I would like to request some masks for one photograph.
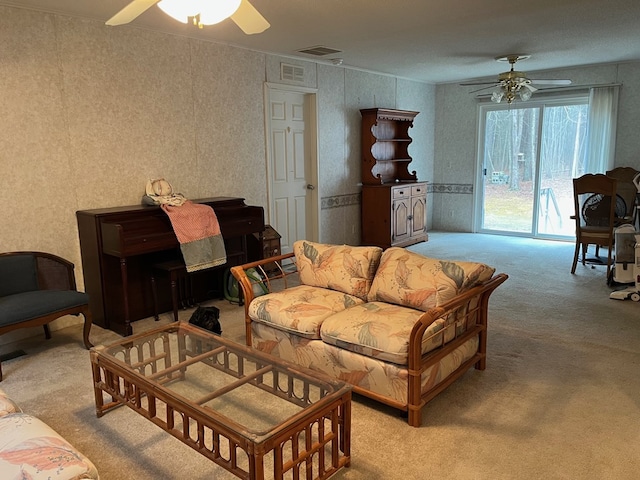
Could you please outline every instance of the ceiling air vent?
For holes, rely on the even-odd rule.
[[[331,48],[323,46],[315,46],[313,47],[308,47],[297,51],[301,53],[317,56],[324,56],[339,53],[342,51]]]
[[[290,81],[299,82],[304,82],[304,68],[300,66],[296,66],[283,63],[281,63],[281,79]]]

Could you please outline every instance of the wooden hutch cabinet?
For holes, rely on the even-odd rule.
[[[407,150],[412,140],[409,131],[418,112],[390,109],[361,109],[362,124],[362,243],[366,245],[375,245],[385,248],[393,246],[407,246],[427,240],[426,225],[427,225],[426,182],[418,182],[415,171],[409,172],[409,165],[412,160]]]

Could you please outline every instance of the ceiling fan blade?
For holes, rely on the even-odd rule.
[[[106,25],[115,26],[129,23],[132,21],[149,8],[158,2],[160,0],[134,0],[123,8],[115,15],[106,21]]]
[[[264,31],[271,26],[267,21],[251,4],[248,0],[242,0],[240,6],[231,17],[231,18],[245,34],[256,34]]]
[[[485,90],[492,88],[498,87],[501,85],[499,84],[495,84],[495,83],[489,86],[474,90],[469,92],[470,94],[473,93],[479,92]]]
[[[487,81],[483,82],[462,83],[458,85],[465,86],[486,85],[490,84],[493,85],[497,83],[494,81]]]
[[[558,86],[567,85],[571,85],[572,81],[564,79],[554,80],[530,79],[532,80],[529,81],[533,84],[544,85],[560,85]]]

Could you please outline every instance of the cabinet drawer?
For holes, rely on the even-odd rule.
[[[411,194],[411,186],[407,186],[403,187],[396,187],[392,188],[392,199],[407,198],[409,198]]]
[[[421,195],[426,193],[426,184],[420,184],[412,186],[411,187],[411,196]]]

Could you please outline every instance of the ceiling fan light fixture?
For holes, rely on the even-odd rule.
[[[511,105],[515,100],[517,95],[521,93],[520,86],[516,83],[512,81],[507,81],[501,83],[498,87],[492,94],[491,101],[495,103],[500,103],[504,99],[506,100],[507,104]]]
[[[162,0],[156,5],[166,14],[178,21],[184,23],[188,23],[189,19],[193,17],[197,19],[196,23],[200,28],[204,25],[212,25],[220,22],[228,18],[236,12],[240,6],[241,0]]]
[[[532,94],[532,91],[527,88],[521,88],[519,91],[519,95],[521,100],[523,101],[527,101],[531,98]]]
[[[474,90],[469,93],[473,93],[491,88],[495,89],[491,95],[491,101],[495,103],[500,103],[504,98],[510,106],[517,98],[521,101],[528,101],[537,90],[532,84],[565,85],[570,85],[572,80],[553,80],[529,79],[524,72],[516,71],[514,67],[517,60],[524,60],[531,57],[527,54],[511,54],[495,58],[501,62],[508,62],[511,66],[510,70],[499,74],[497,82],[491,86]],[[494,82],[474,82],[470,83],[462,83],[461,86],[478,85],[484,85]]]
[[[199,9],[200,19],[200,23],[203,25],[211,25],[216,24],[232,16],[239,8],[241,0],[222,0],[212,1],[202,0],[200,3],[201,5]]]
[[[199,1],[197,0],[162,0],[156,4],[165,14],[182,23],[188,23],[189,17],[193,17],[199,13],[199,7],[198,9]]]
[[[500,90],[495,90],[494,92],[493,90],[491,97],[491,101],[495,103],[500,103],[504,95],[504,93]]]

